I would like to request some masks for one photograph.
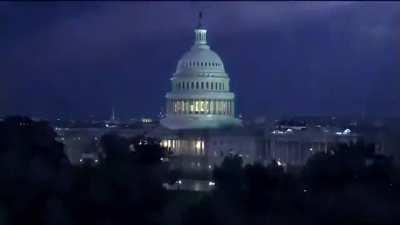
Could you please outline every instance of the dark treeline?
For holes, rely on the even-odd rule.
[[[266,167],[258,164],[242,167],[242,159],[236,155],[226,157],[222,165],[214,170],[214,176],[216,184],[216,190],[198,204],[194,204],[186,213],[183,224],[294,224],[314,225],[325,224],[400,224],[400,207],[399,176],[393,166],[390,158],[374,153],[373,147],[362,143],[351,145],[340,145],[329,153],[316,153],[300,171],[284,171],[284,168],[273,162]]]
[[[106,135],[102,137],[101,142],[106,157],[100,166],[94,167],[88,166],[72,167],[63,151],[63,145],[55,141],[56,134],[47,122],[35,122],[27,118],[19,117],[9,117],[0,123],[0,224],[40,225],[49,224],[58,225],[87,224],[160,224],[159,216],[166,199],[166,192],[162,187],[162,180],[164,169],[160,161],[163,152],[158,143],[149,143],[145,145],[139,143],[140,137],[127,139],[114,135]]]
[[[226,157],[222,164],[213,170],[213,179],[216,183],[215,190],[209,193],[201,193],[174,191],[166,192],[161,183],[178,178],[175,170],[173,174],[168,173],[168,165],[159,160],[165,153],[156,140],[143,143],[144,137],[126,138],[110,134],[102,137],[101,144],[105,157],[97,167],[88,166],[72,167],[63,151],[63,145],[55,141],[56,134],[47,122],[38,122],[22,117],[10,117],[0,122],[0,224],[31,225],[40,224],[69,225],[108,224],[112,225],[133,224],[191,224],[195,225],[284,224],[324,225],[384,224],[400,224],[400,177],[390,158],[374,153],[374,147],[361,142],[350,146],[340,145],[328,152],[314,154],[303,168],[299,169],[281,166],[275,161],[267,166],[257,164],[243,166],[241,157],[234,155]]]

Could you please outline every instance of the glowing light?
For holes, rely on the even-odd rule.
[[[196,144],[196,149],[201,149],[201,142],[203,141],[197,141]]]
[[[343,131],[343,135],[347,135],[351,133],[351,130],[350,129],[346,129]]]
[[[142,123],[151,123],[154,121],[150,118],[143,118],[141,119]]]
[[[215,186],[215,182],[211,181],[210,180],[208,185],[211,186]]]

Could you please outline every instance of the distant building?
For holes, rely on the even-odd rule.
[[[271,131],[272,130],[267,130],[265,136],[265,152],[262,158],[269,160],[275,159],[284,164],[299,165],[305,164],[309,157],[316,152],[328,152],[333,147],[339,143],[346,144],[356,143],[359,138],[359,134],[354,133],[349,129],[344,129],[342,132],[339,128],[325,127],[307,126],[304,124],[301,125],[297,124],[293,124],[293,126],[287,125],[282,126],[280,125]]]

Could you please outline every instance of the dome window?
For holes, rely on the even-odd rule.
[[[191,89],[194,89],[194,82],[191,82]]]
[[[204,82],[201,82],[201,89],[204,89]]]
[[[209,84],[210,83],[206,82],[206,89],[209,89]]]
[[[196,89],[199,89],[199,82],[196,82]]]

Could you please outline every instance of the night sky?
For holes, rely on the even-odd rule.
[[[211,47],[220,55],[231,78],[232,88],[236,95],[237,111],[246,117],[294,115],[328,115],[347,116],[351,115],[400,116],[400,3],[346,2],[246,2],[199,3],[195,2],[76,2],[14,3],[0,2],[0,114],[21,114],[44,118],[87,119],[91,115],[99,119],[107,119],[113,106],[122,119],[145,116],[156,116],[164,107],[164,97],[170,86],[169,80],[175,70],[177,61],[193,42],[198,11],[203,10],[205,26],[208,30],[208,40]]]

